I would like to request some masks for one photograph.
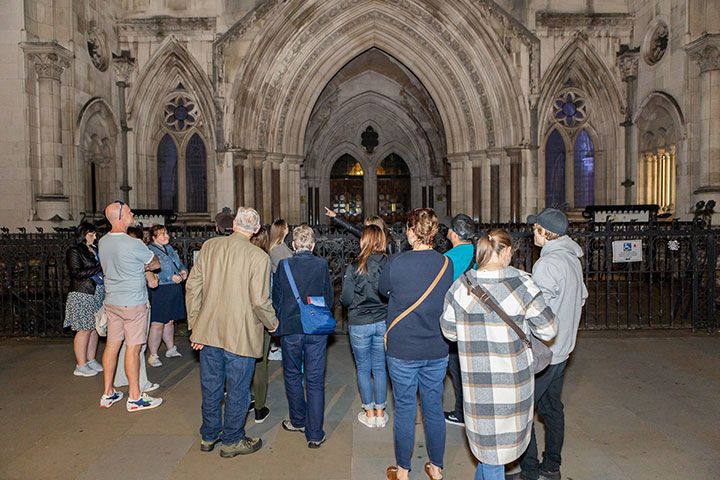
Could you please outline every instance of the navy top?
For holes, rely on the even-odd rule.
[[[333,303],[333,293],[328,264],[325,259],[314,255],[308,251],[301,251],[282,261],[273,276],[272,287],[272,302],[278,319],[280,323],[278,329],[273,335],[280,336],[303,333],[302,325],[300,319],[300,310],[289,283],[285,270],[282,266],[282,262],[288,262],[301,299],[307,305],[307,296],[324,297],[326,304],[332,311]]]
[[[430,360],[443,358],[448,355],[448,345],[444,339],[440,327],[440,318],[443,312],[444,300],[445,295],[452,283],[453,273],[452,263],[448,262],[448,266],[442,277],[433,290],[418,307],[400,321],[388,334],[387,355],[404,360]],[[379,283],[379,292],[389,298],[387,317],[387,326],[404,311],[416,302],[423,294],[434,280],[445,262],[445,256],[433,250],[420,250],[399,253],[391,257],[382,272]]]

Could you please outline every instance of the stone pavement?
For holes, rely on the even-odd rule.
[[[82,378],[73,376],[72,344],[67,340],[0,340],[0,417],[3,423],[0,438],[0,479],[106,479],[216,479],[269,480],[292,479],[363,480],[384,478],[385,467],[394,461],[391,427],[372,431],[356,422],[360,404],[354,380],[354,367],[346,337],[338,336],[329,349],[326,403],[327,443],[318,450],[307,449],[303,435],[284,431],[279,424],[287,413],[280,362],[272,362],[269,394],[270,418],[261,425],[255,424],[251,413],[248,419],[248,435],[263,437],[264,449],[253,455],[222,460],[216,451],[204,454],[199,451],[200,395],[197,361],[184,338],[180,345],[183,358],[164,360],[162,368],[149,368],[149,378],[163,386],[156,392],[166,400],[157,410],[129,414],[121,403],[106,411],[98,408],[102,377]],[[586,334],[579,342],[574,359],[568,371],[564,396],[567,419],[563,480],[720,479],[720,336],[653,336],[613,338]],[[445,479],[473,479],[474,463],[461,428],[448,425]],[[425,478],[421,467],[426,458],[422,425],[418,425],[412,478]],[[452,403],[451,390],[447,387],[446,406]]]

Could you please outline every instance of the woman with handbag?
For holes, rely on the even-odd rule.
[[[512,257],[512,244],[510,235],[504,230],[496,229],[479,239],[476,252],[477,269],[468,271],[455,282],[447,293],[441,324],[443,333],[448,340],[458,342],[463,389],[466,434],[473,453],[480,462],[476,471],[475,480],[504,480],[504,466],[520,457],[529,443],[533,418],[533,396],[534,386],[533,353],[529,336],[533,335],[542,340],[551,340],[556,334],[555,317],[530,275],[509,265]]]
[[[363,409],[358,415],[358,420],[369,428],[382,428],[386,426],[388,417],[385,411],[387,395],[387,382],[386,363],[383,338],[386,329],[387,303],[379,294],[378,289],[379,278],[387,260],[385,253],[385,235],[381,228],[375,225],[369,225],[364,228],[360,241],[360,252],[357,263],[348,265],[343,280],[341,302],[348,307],[349,337],[357,369],[357,381]]]
[[[443,384],[448,362],[448,346],[441,333],[439,322],[442,312],[444,296],[452,282],[453,270],[448,258],[433,250],[433,240],[438,231],[438,219],[433,209],[423,208],[411,210],[407,224],[407,238],[413,250],[392,256],[383,270],[379,283],[379,292],[389,298],[387,322],[388,326],[385,336],[387,362],[393,388],[394,404],[394,419],[393,428],[396,464],[386,468],[386,477],[390,480],[408,480],[413,452],[417,393],[420,392],[424,429],[429,460],[423,468],[430,479],[441,479],[445,446],[445,422],[442,402]]]
[[[282,362],[286,394],[289,406],[289,419],[283,420],[282,425],[285,430],[293,432],[304,432],[309,448],[319,448],[326,438],[323,428],[325,400],[325,378],[328,335],[334,331],[335,323],[330,310],[334,298],[327,260],[312,254],[315,244],[315,236],[312,228],[304,224],[293,229],[293,241],[294,255],[281,261],[273,277],[272,286],[272,302],[280,325],[274,335],[281,337]],[[303,364],[305,383],[303,387]]]
[[[95,315],[103,304],[104,296],[104,285],[101,267],[99,261],[98,250],[94,243],[97,235],[95,226],[86,222],[82,222],[77,229],[77,242],[66,251],[66,264],[70,278],[70,290],[67,298],[64,324],[64,328],[70,328],[75,331],[74,344],[74,351],[76,359],[76,367],[73,373],[77,376],[90,377],[103,371],[102,365],[95,359],[98,341],[98,334],[95,328]]]
[[[182,282],[187,279],[188,273],[187,267],[182,263],[177,253],[169,243],[170,239],[167,229],[164,225],[155,225],[149,230],[150,240],[148,247],[157,257],[161,266],[158,275],[159,287],[149,289],[149,298],[151,307],[150,326],[147,343],[150,354],[148,358],[148,364],[154,367],[158,367],[162,365],[158,355],[158,351],[161,341],[165,341],[166,347],[165,358],[182,356],[174,342],[174,325],[175,321],[186,319],[184,292]]]

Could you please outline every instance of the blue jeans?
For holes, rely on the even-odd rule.
[[[236,444],[246,436],[244,427],[250,402],[250,386],[255,366],[256,359],[237,355],[216,347],[206,345],[200,352],[200,377],[202,397],[202,412],[203,420],[200,430],[201,438],[206,441],[212,441],[220,437],[224,445]],[[223,398],[226,390],[224,420],[222,409]]]
[[[281,336],[282,361],[285,387],[289,408],[289,414],[292,425],[296,427],[304,427],[307,441],[317,442],[323,439],[325,435],[323,428],[324,418],[326,355],[327,349],[328,335],[316,335],[295,334]],[[303,361],[304,365],[305,386],[303,386]]]
[[[386,330],[385,320],[377,323],[362,325],[349,325],[349,337],[355,359],[358,385],[363,409],[368,410],[376,409],[380,410],[385,409],[387,396],[387,379],[384,342],[384,334]]]
[[[448,363],[448,357],[432,360],[403,360],[388,356],[387,361],[393,386],[394,406],[394,444],[397,466],[410,471],[414,441],[417,391],[419,387],[427,450],[430,462],[442,469],[445,446],[446,428],[442,403],[443,383]]]
[[[505,470],[504,465],[491,465],[487,464],[479,463],[475,473],[474,480],[505,480]]]

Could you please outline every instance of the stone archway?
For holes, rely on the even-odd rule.
[[[272,193],[266,187],[256,193],[257,176],[262,176],[262,185],[268,186],[275,169],[287,182],[283,196],[290,221],[301,219],[297,181],[291,177],[300,173],[300,165],[306,166],[306,134],[313,110],[325,87],[343,66],[372,48],[381,50],[412,71],[428,91],[436,106],[445,139],[447,157],[453,164],[453,212],[472,208],[472,185],[460,171],[468,172],[493,158],[497,162],[510,165],[509,148],[522,149],[523,153],[517,156],[529,169],[535,140],[531,131],[532,114],[527,97],[538,90],[539,59],[537,38],[490,1],[392,0],[381,2],[373,0],[350,0],[343,2],[274,1],[270,0],[245,17],[215,42],[215,55],[217,67],[216,91],[224,99],[224,132],[227,149],[234,152],[235,163],[243,165],[245,204],[261,207],[264,217],[270,216]],[[304,176],[309,182],[316,181],[311,173]],[[509,175],[503,187],[511,188]]]

